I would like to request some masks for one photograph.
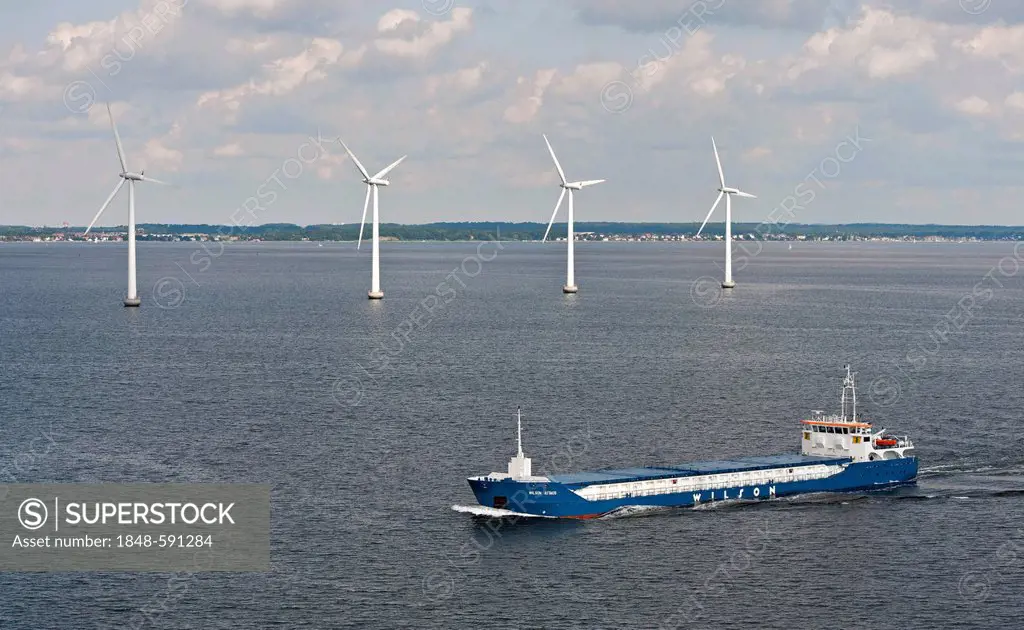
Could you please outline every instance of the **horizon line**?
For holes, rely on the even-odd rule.
[[[783,229],[791,227],[854,227],[865,226],[898,227],[904,226],[950,228],[1013,228],[1024,229],[1023,225],[992,224],[897,223],[866,222],[846,223],[766,223]],[[320,227],[352,227],[356,223],[319,223],[305,224],[276,222],[248,225],[240,225],[209,223],[183,223],[139,222],[137,226],[159,226],[178,227],[183,226],[206,227],[227,227],[244,230],[272,226],[292,226],[301,228]],[[547,224],[536,221],[523,221],[466,220],[462,221],[435,221],[423,223],[407,223],[381,222],[380,225],[403,226],[413,227],[439,225],[537,225],[544,228]],[[669,221],[575,221],[576,225],[682,226],[699,225],[698,221],[685,222]],[[0,229],[11,228],[44,229],[75,229],[80,228],[84,230],[85,226],[0,224]],[[767,222],[753,222],[733,221],[733,226],[746,225],[763,225]],[[109,226],[95,226],[93,230],[125,227],[123,224]],[[709,225],[725,224],[723,222],[708,222]],[[567,222],[563,221],[552,225],[563,225]]]

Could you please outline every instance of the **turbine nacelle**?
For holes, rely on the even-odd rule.
[[[368,185],[385,186],[389,186],[390,183],[389,180],[383,179],[371,178],[367,178],[362,181]]]
[[[741,197],[750,198],[756,198],[756,196],[752,194],[747,193],[738,189],[729,187],[722,187],[718,189],[720,193],[734,195]]]
[[[123,172],[118,175],[122,178],[126,180],[139,181],[144,181],[144,173],[139,173]]]
[[[580,190],[585,187],[597,184],[607,180],[601,179],[599,180],[588,180],[573,182],[569,182],[561,184],[560,183],[560,187],[567,190]]]

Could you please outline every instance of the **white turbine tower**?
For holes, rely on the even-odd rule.
[[[379,259],[379,231],[378,186],[387,186],[391,183],[383,178],[408,156],[403,156],[371,177],[353,153],[339,136],[338,140],[342,145],[363,177],[363,183],[368,184],[360,228],[359,241],[357,245],[358,250],[361,244],[367,208],[372,195],[373,201],[372,254],[372,271],[371,288],[368,294],[369,299],[381,299],[384,295],[380,288]]]
[[[84,234],[87,234],[126,182],[129,184],[128,254],[128,288],[127,295],[124,300],[124,307],[138,307],[142,303],[137,294],[136,277],[136,234],[135,211],[135,182],[145,181],[165,185],[169,185],[164,182],[144,176],[144,169],[138,173],[129,172],[120,137],[108,102],[107,109],[113,132],[121,169],[119,175],[121,179],[94,217]]]
[[[567,190],[569,195],[568,206],[567,231],[567,278],[566,283],[562,291],[567,294],[575,293],[579,290],[575,284],[574,273],[574,191],[580,190],[585,187],[601,183],[607,180],[602,179],[567,182],[565,175],[546,136],[542,134],[561,181],[560,187],[562,188],[559,199],[555,207],[545,233],[543,241],[546,240]]]
[[[756,198],[755,196],[735,188],[726,187],[723,171],[715,143],[712,136],[712,143],[720,180],[719,194],[696,235],[699,236],[714,211],[724,195],[726,199],[725,238],[726,253],[725,276],[721,286],[725,288],[733,288],[735,284],[732,279],[732,270],[731,266],[732,258],[731,195],[749,198]]]

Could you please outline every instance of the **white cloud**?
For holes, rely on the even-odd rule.
[[[973,116],[980,116],[992,113],[992,109],[988,101],[977,96],[970,96],[955,103],[955,108],[962,113]]]
[[[143,166],[168,171],[178,171],[182,165],[184,158],[184,152],[167,145],[168,141],[181,141],[183,136],[183,128],[179,123],[175,123],[163,138],[154,138],[147,141],[143,149]],[[132,169],[138,168],[134,161],[129,163]],[[125,149],[131,156],[131,149]]]
[[[473,9],[458,6],[450,12],[451,19],[428,22],[422,20],[416,12],[398,9],[390,11],[383,16],[378,23],[378,31],[384,34],[398,30],[401,25],[411,23],[419,27],[418,32],[407,37],[382,37],[375,40],[376,49],[385,54],[397,57],[422,58],[429,55],[439,48],[451,42],[458,33],[469,31],[472,26]]]
[[[585,24],[616,25],[626,29],[644,32],[665,32],[674,26],[692,30],[703,25],[755,25],[768,28],[794,28],[805,30],[818,28],[829,15],[843,13],[834,7],[834,2],[823,0],[758,0],[754,2],[735,2],[731,0],[710,0],[687,2],[675,0],[647,0],[640,2],[625,0],[572,0],[578,16]]]
[[[218,157],[238,157],[243,155],[246,153],[239,143],[230,143],[216,147],[213,151],[213,154]]]
[[[944,35],[948,30],[947,26],[912,17],[900,15],[884,9],[873,9],[865,7],[861,15],[843,27],[835,27],[815,34],[806,41],[801,55],[788,70],[789,79],[795,79],[812,70],[819,69],[850,68],[873,79],[886,79],[912,73],[937,59],[936,38]]]
[[[313,38],[305,48],[297,54],[276,59],[266,64],[260,80],[252,79],[245,83],[221,90],[206,92],[200,95],[196,103],[198,107],[216,106],[225,111],[229,121],[235,120],[244,100],[256,96],[282,96],[290,93],[304,85],[324,80],[332,66],[355,67],[361,59],[365,50],[361,49],[346,53],[341,42],[327,38]]]
[[[152,139],[145,144],[144,151],[147,167],[151,166],[157,169],[161,169],[169,171],[178,171],[181,166],[184,159],[184,154],[179,150],[167,147],[161,139]]]
[[[453,72],[440,75],[435,75],[425,78],[427,96],[436,96],[439,92],[450,90],[458,92],[464,92],[472,90],[480,85],[488,66],[487,61],[482,61],[474,66],[457,70]]]
[[[45,84],[39,77],[25,76],[18,76],[6,71],[6,73],[0,74],[0,99],[6,100],[19,101],[28,96],[33,95],[40,95],[47,89]]]
[[[268,16],[275,10],[287,4],[288,0],[199,0],[201,4],[204,4],[218,10],[227,15],[236,15],[242,13],[250,13],[257,16],[264,17]]]
[[[84,69],[97,62],[103,54],[112,50],[112,44],[116,42],[114,35],[118,20],[112,20],[108,22],[94,22],[78,25],[65,22],[57,25],[55,29],[49,33],[45,41],[50,46],[51,50],[59,51],[63,67],[67,70],[74,71]]]
[[[516,124],[521,124],[531,121],[537,114],[543,104],[545,92],[557,74],[556,69],[543,69],[537,71],[532,80],[522,76],[517,79],[517,97],[514,103],[505,108],[503,117],[505,121]]]
[[[418,23],[420,20],[419,14],[415,11],[403,9],[392,9],[384,14],[378,21],[377,30],[382,33],[395,30],[403,23],[411,22]]]
[[[755,161],[772,156],[772,152],[770,148],[762,146],[758,146],[747,150],[741,156],[744,160],[751,161]]]
[[[959,39],[954,42],[955,46],[967,54],[981,58],[1002,60],[1024,64],[1024,25],[1010,26],[1000,25],[981,29],[971,37]]]
[[[187,0],[142,0],[139,9],[126,11],[113,19],[105,21],[93,21],[81,24],[59,23],[45,38],[46,47],[36,57],[35,61],[43,65],[59,64],[65,71],[72,72],[112,70],[117,64],[129,63],[137,57],[158,52],[161,40],[165,41],[172,36],[183,17],[183,8]]]
[[[273,49],[279,47],[282,43],[281,38],[271,35],[261,35],[250,39],[242,38],[232,38],[228,39],[224,46],[225,51],[234,55],[256,55]]]
[[[952,146],[980,153],[986,144],[1024,138],[1023,26],[984,17],[987,27],[949,12],[932,11],[916,0],[883,8],[877,0],[856,0],[821,27],[824,1],[772,0],[751,6],[729,0],[695,32],[672,41],[668,31],[691,3],[655,0],[639,5],[618,0],[592,0],[575,16],[562,5],[550,5],[542,22],[521,6],[493,2],[485,13],[458,6],[444,16],[429,16],[417,2],[396,10],[344,0],[195,0],[175,21],[141,39],[132,57],[122,38],[159,0],[137,0],[133,11],[89,14],[76,25],[54,15],[46,37],[15,43],[0,54],[0,100],[3,104],[0,188],[26,207],[67,208],[68,199],[32,196],[26,174],[52,167],[66,173],[69,198],[107,194],[91,187],[115,162],[103,100],[111,99],[133,168],[151,167],[154,172],[218,172],[218,178],[195,187],[195,202],[166,209],[165,219],[194,220],[205,205],[252,186],[253,177],[272,174],[319,125],[331,137],[341,132],[367,163],[387,163],[405,152],[412,156],[401,169],[393,220],[415,219],[399,201],[410,190],[428,214],[547,219],[549,200],[517,197],[518,191],[555,182],[539,133],[546,131],[571,160],[582,175],[618,174],[587,206],[595,219],[620,218],[627,188],[652,221],[679,217],[679,196],[715,175],[708,161],[710,132],[736,157],[737,177],[767,196],[774,187],[783,194],[860,122],[876,136],[901,147],[899,179],[885,150],[843,172],[851,191],[870,179],[882,200],[910,181],[943,187],[927,164]],[[310,193],[307,182],[354,179],[352,166],[334,154],[319,159],[264,220],[326,221],[337,217],[323,212],[335,202],[305,195],[338,193],[333,184]],[[821,204],[812,220],[854,215],[872,204],[841,195]],[[61,92],[73,81],[92,81],[100,107],[77,111],[78,99],[62,107]],[[618,116],[601,107],[602,90],[609,81],[621,81],[632,90],[632,99]],[[104,67],[117,42],[122,61],[118,74]],[[582,23],[568,40],[560,28],[576,16]],[[968,186],[974,171],[965,165],[960,183]],[[34,155],[52,155],[52,164],[34,164]],[[98,153],[108,159],[95,168],[88,156]],[[634,32],[589,24],[627,24]],[[948,217],[961,210],[947,203]],[[474,200],[495,199],[483,208]]]
[[[572,72],[564,75],[556,75],[557,81],[552,85],[551,90],[553,94],[578,98],[593,99],[594,95],[599,93],[603,86],[623,75],[623,66],[616,62],[597,62],[577,65]]]

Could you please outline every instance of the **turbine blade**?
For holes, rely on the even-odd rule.
[[[601,179],[595,180],[587,180],[579,182],[580,187],[585,187],[605,182],[607,180]]]
[[[92,220],[84,233],[87,235],[95,223],[114,198],[124,184],[126,180],[122,178],[113,190]]]
[[[407,155],[403,155],[403,156],[391,164],[374,175],[373,179],[383,178],[385,176],[392,170],[396,167],[405,159],[406,159]]]
[[[365,179],[369,179],[370,178],[368,173],[364,167],[359,161],[351,150],[347,146],[339,136],[338,140],[342,145],[351,159]]]
[[[723,192],[719,192],[719,194],[701,226],[696,235],[699,236],[707,223],[712,214],[717,207],[721,200],[724,194]]]
[[[550,154],[553,160],[561,180],[562,184],[567,183],[565,175],[549,142],[546,135],[542,134]]]
[[[126,164],[126,158],[125,158],[122,144],[110,106],[109,101],[106,105],[113,132],[115,139],[119,161],[122,168],[122,172],[127,172],[128,168]]]
[[[548,225],[542,242],[546,242],[548,236],[558,211],[562,202],[567,189],[566,188],[562,188],[560,196],[557,202]]]
[[[724,175],[716,145],[713,136],[712,138],[713,148],[721,184],[724,189],[725,186]]]
[[[737,191],[735,194],[738,196],[748,198],[756,198],[756,196],[742,191]]]
[[[159,180],[150,177],[142,176],[142,181],[149,182],[166,186],[172,186],[172,184]]]
[[[360,227],[359,240],[357,244],[357,250],[361,247],[361,243],[367,210],[369,203],[372,189],[373,185],[367,185],[367,191],[364,203],[364,207]]]

